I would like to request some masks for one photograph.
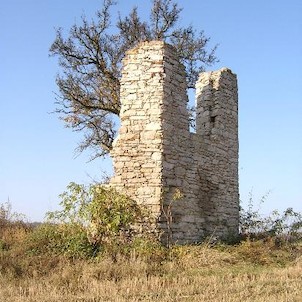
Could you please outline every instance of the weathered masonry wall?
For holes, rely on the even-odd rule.
[[[238,184],[238,107],[236,75],[226,68],[213,72],[202,73],[196,85],[196,133],[190,133],[187,103],[185,69],[178,59],[173,47],[162,42],[155,41],[142,43],[128,52],[123,62],[121,85],[121,126],[111,154],[113,159],[115,174],[111,181],[111,185],[122,191],[139,202],[150,207],[156,222],[156,226],[166,234],[172,234],[172,240],[179,243],[196,242],[209,235],[221,237],[238,234],[239,205]],[[169,204],[171,211],[172,223],[166,223]]]

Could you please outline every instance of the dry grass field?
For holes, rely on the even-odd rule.
[[[235,247],[223,246],[209,247],[205,245],[197,246],[172,248],[165,260],[159,255],[152,257],[136,256],[134,252],[129,258],[121,257],[113,261],[109,256],[91,260],[71,260],[63,257],[29,256],[18,255],[18,259],[6,258],[5,253],[1,253],[0,302],[85,302],[108,301],[211,301],[302,301],[302,249],[298,247],[292,250],[285,248],[275,248],[271,242],[245,242]]]
[[[128,244],[121,245],[122,241],[116,241],[117,236],[96,250],[87,239],[85,231],[82,227],[76,227],[69,224],[45,224],[34,227],[25,223],[17,217],[12,217],[3,205],[0,209],[0,302],[81,302],[114,301],[118,302],[151,301],[167,302],[178,301],[225,301],[264,302],[275,301],[302,302],[302,246],[301,239],[291,241],[285,238],[267,236],[260,239],[246,239],[231,245],[206,241],[199,245],[162,247],[158,242],[146,238],[132,241]]]

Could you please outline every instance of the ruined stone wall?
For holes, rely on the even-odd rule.
[[[162,165],[163,151],[163,133],[162,120],[164,101],[164,88],[165,78],[164,59],[166,50],[162,43],[145,43],[127,53],[126,57],[123,61],[123,66],[120,95],[122,104],[120,113],[121,123],[118,136],[114,143],[113,149],[111,155],[113,159],[115,174],[111,182],[111,184],[139,202],[149,206],[156,217],[159,217],[161,210],[161,201],[163,188],[162,183],[162,177],[163,169]]]
[[[229,234],[235,234],[238,232],[239,210],[238,158],[238,98],[237,77],[226,67],[214,72],[206,72],[201,74],[196,84],[196,134],[194,147],[195,149],[194,153],[198,167],[198,173],[200,176],[200,182],[202,212],[205,216],[205,229],[207,234],[214,233],[219,236],[225,236]]]
[[[159,41],[142,43],[128,52],[123,62],[121,85],[121,126],[111,154],[113,159],[115,174],[110,184],[133,198],[138,202],[149,206],[155,218],[157,227],[168,236],[172,234],[172,240],[179,243],[196,242],[209,235],[225,236],[231,233],[236,234],[238,230],[238,148],[237,91],[236,77],[229,69],[223,69],[216,72],[202,73],[196,87],[197,116],[196,120],[197,128],[196,134],[189,131],[185,70],[178,60],[175,50],[171,46]],[[167,214],[171,208],[172,223],[167,223]]]

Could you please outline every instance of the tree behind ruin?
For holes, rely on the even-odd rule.
[[[61,71],[56,80],[59,90],[56,101],[57,106],[56,111],[67,127],[85,134],[78,148],[78,152],[89,148],[93,150],[92,159],[106,155],[112,148],[112,144],[116,134],[116,127],[115,122],[120,112],[120,84],[122,60],[126,51],[143,41],[162,40],[174,46],[181,61],[185,66],[186,71],[187,88],[193,88],[200,72],[205,70],[205,67],[217,61],[215,54],[216,47],[208,51],[209,38],[205,36],[203,31],[196,31],[192,26],[182,27],[177,24],[182,10],[173,0],[153,0],[149,18],[147,21],[141,19],[135,6],[127,16],[123,17],[119,14],[115,24],[109,10],[116,4],[113,0],[104,0],[102,9],[97,11],[95,19],[89,20],[83,15],[80,25],[75,24],[70,29],[68,37],[64,37],[61,27],[56,31],[56,37],[50,49],[50,55],[58,56]]]

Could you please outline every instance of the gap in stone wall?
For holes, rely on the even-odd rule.
[[[187,91],[188,98],[188,102],[187,107],[190,114],[189,119],[190,117],[190,129],[189,129],[191,133],[196,133],[196,103],[195,99],[196,89],[192,88],[188,88]],[[193,107],[193,111],[191,110]]]

